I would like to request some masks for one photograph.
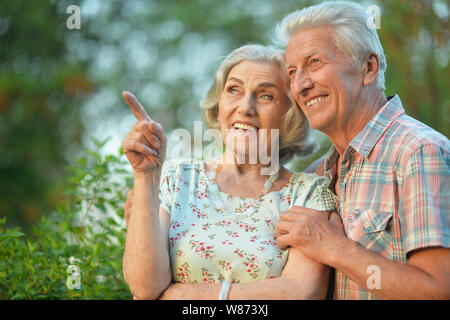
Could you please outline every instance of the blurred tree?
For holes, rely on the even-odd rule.
[[[91,91],[93,85],[88,79],[85,66],[68,62],[66,55],[65,42],[60,30],[65,27],[65,21],[59,18],[55,6],[47,1],[1,1],[0,7],[0,216],[8,216],[9,224],[26,226],[37,221],[46,208],[53,206],[60,197],[60,191],[57,186],[67,152],[72,148],[78,148],[83,130],[83,126],[80,120],[80,97]]]
[[[450,136],[450,74],[449,63],[450,41],[449,9],[448,2],[438,0],[430,1],[391,1],[383,0],[382,7],[381,27],[379,34],[387,56],[388,64],[386,76],[386,94],[398,93],[408,114],[442,133],[448,137]]]

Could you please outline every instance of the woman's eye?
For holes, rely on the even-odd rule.
[[[291,76],[295,75],[296,71],[295,69],[292,69],[288,71],[288,75]]]
[[[319,62],[319,59],[315,58],[313,60],[312,58],[312,63],[316,63]]]
[[[266,100],[271,101],[275,98],[271,95],[269,94],[263,94],[265,95],[261,95],[260,97],[262,100]]]
[[[238,92],[238,91],[235,87],[231,87],[227,89],[228,93],[233,94],[239,93]]]

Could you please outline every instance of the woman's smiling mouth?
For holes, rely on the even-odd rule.
[[[233,124],[233,128],[238,129],[248,130],[253,131],[257,131],[259,128],[250,124],[238,122],[236,122]]]

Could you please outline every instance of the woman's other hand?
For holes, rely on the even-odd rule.
[[[133,127],[122,142],[122,147],[127,158],[133,169],[134,173],[153,173],[160,172],[166,156],[166,148],[167,140],[161,125],[150,118],[141,104],[132,93],[125,91],[121,94],[128,105],[138,121]]]

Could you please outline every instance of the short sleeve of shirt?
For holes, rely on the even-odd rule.
[[[412,154],[404,169],[403,184],[401,193],[400,206],[405,215],[399,218],[404,222],[400,224],[402,233],[405,235],[405,247],[407,252],[420,248],[435,246],[449,247],[450,241],[450,192],[450,172],[449,168],[450,164],[450,158],[449,153],[435,145],[424,145]]]
[[[177,164],[173,161],[166,161],[163,166],[161,174],[160,187],[159,194],[160,206],[164,209],[170,214],[172,209],[172,207],[174,200],[174,194],[176,174]]]
[[[329,178],[322,176],[317,176],[316,174],[308,173],[303,173],[297,183],[304,188],[303,196],[299,197],[294,200],[294,206],[300,206],[305,207],[311,209],[322,211],[326,211],[335,210],[336,206],[334,198],[330,191],[328,190]]]

